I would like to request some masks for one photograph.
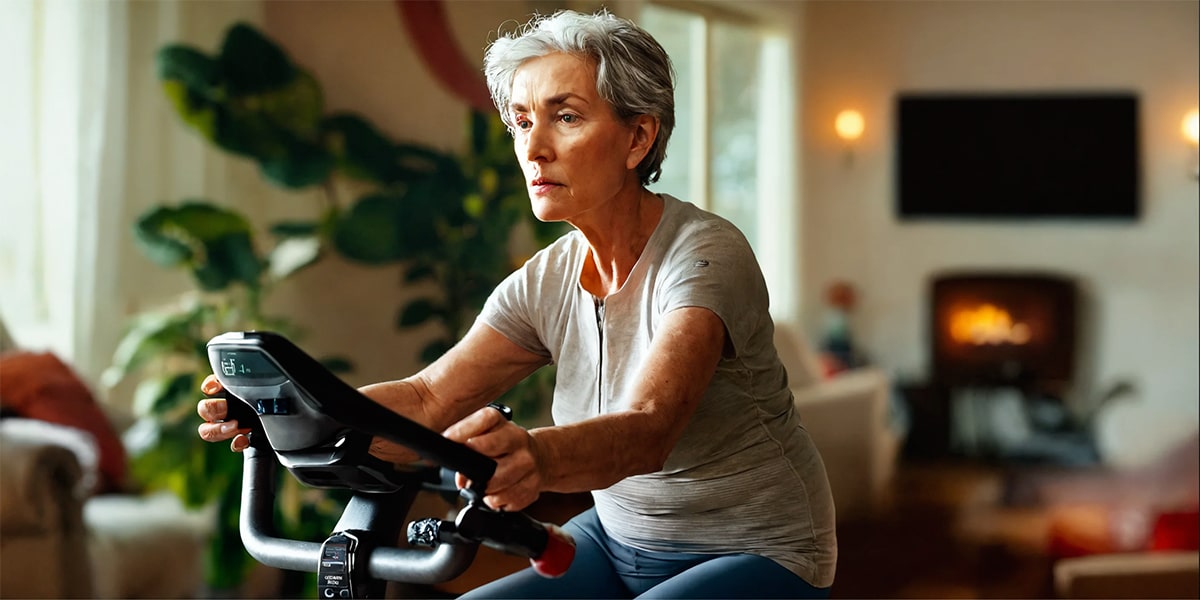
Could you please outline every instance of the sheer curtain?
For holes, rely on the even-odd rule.
[[[131,223],[147,207],[188,197],[228,197],[231,184],[230,161],[181,124],[163,95],[155,73],[155,52],[167,43],[182,42],[213,52],[227,27],[236,21],[261,21],[260,1],[1,0],[0,5],[0,73],[5,74],[6,91],[0,95],[0,179],[7,186],[0,194],[0,316],[19,347],[54,351],[93,383],[108,364],[129,316],[175,296],[190,286],[185,277],[153,267],[132,245]]]
[[[0,235],[0,314],[17,343],[22,347],[51,350],[88,372],[96,370],[90,345],[97,322],[113,309],[112,254],[102,250],[112,247],[118,213],[104,207],[121,199],[125,158],[124,145],[126,83],[128,59],[128,5],[124,2],[80,2],[76,0],[7,0],[0,4],[0,54],[9,89],[0,96],[0,130],[5,131],[0,161],[8,191],[2,195]]]

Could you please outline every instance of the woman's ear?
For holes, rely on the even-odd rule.
[[[659,118],[645,114],[634,117],[633,124],[631,145],[627,161],[627,168],[632,170],[636,168],[649,153],[657,137],[659,126]]]

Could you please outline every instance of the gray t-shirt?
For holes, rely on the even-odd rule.
[[[665,194],[663,216],[622,289],[599,302],[578,283],[589,249],[585,237],[573,230],[535,255],[494,290],[479,318],[522,348],[550,358],[558,367],[552,412],[556,424],[566,424],[625,409],[658,327],[666,314],[681,307],[703,307],[715,312],[725,323],[728,339],[724,356],[689,425],[660,472],[630,477],[593,494],[601,522],[611,537],[642,550],[717,553],[750,553],[770,557],[817,587],[832,585],[836,561],[834,508],[823,463],[795,410],[785,371],[776,353],[765,282],[752,250],[743,235],[728,221]]]

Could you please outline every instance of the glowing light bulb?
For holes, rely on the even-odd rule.
[[[865,127],[865,123],[862,115],[858,111],[847,109],[839,113],[835,120],[835,129],[839,137],[848,142],[854,141],[861,137]]]
[[[1186,140],[1193,146],[1200,144],[1200,114],[1197,109],[1193,109],[1185,115],[1181,125],[1181,131]]]

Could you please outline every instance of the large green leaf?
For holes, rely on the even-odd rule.
[[[259,277],[263,270],[263,261],[255,254],[249,233],[233,233],[203,241],[206,252],[205,259],[195,266],[193,273],[203,289],[210,291],[221,290],[236,282],[255,288],[259,287]]]
[[[314,221],[281,221],[271,225],[269,230],[271,234],[279,237],[307,237],[317,235],[321,228],[321,223]]]
[[[164,93],[186,125],[197,131],[209,141],[216,141],[216,136],[219,107],[207,101],[200,95],[185,86],[181,81],[163,81]]]
[[[440,241],[438,230],[440,218],[438,203],[429,195],[410,193],[404,195],[394,194],[374,194],[363,197],[341,216],[335,225],[333,235],[334,246],[347,258],[369,264],[381,264],[409,258],[422,253],[437,253]]]
[[[335,222],[332,237],[333,245],[342,255],[350,259],[370,264],[380,264],[394,261],[405,257],[401,231],[397,221],[401,218],[399,205],[400,199],[394,195],[376,194],[361,198]]]
[[[407,173],[397,159],[398,150],[395,145],[372,125],[358,115],[342,113],[325,118],[322,124],[323,135],[326,146],[338,160],[338,165],[350,177],[362,180],[390,184],[403,181],[407,178]]]
[[[199,329],[200,325],[211,318],[208,307],[197,305],[183,311],[171,313],[145,313],[134,319],[114,352],[113,363],[103,374],[101,381],[105,387],[111,387],[153,358],[164,358],[174,356],[193,357],[197,355],[196,338],[193,332]]]
[[[445,309],[439,306],[433,301],[427,298],[419,298],[408,303],[400,313],[397,319],[397,326],[401,328],[414,326],[422,324],[435,317],[445,313]]]
[[[179,266],[192,260],[196,253],[189,240],[177,234],[176,229],[172,225],[174,209],[167,207],[156,207],[143,214],[135,223],[133,230],[136,244],[151,261],[160,266],[171,268]]]
[[[411,284],[428,279],[435,279],[437,275],[436,270],[429,263],[421,261],[416,261],[406,269],[403,281],[407,284]]]
[[[144,379],[135,389],[133,406],[134,414],[140,417],[151,416],[161,418],[168,418],[179,413],[181,407],[187,408],[195,405],[198,387],[196,372],[185,372],[166,376]]]
[[[212,96],[214,87],[221,81],[221,69],[218,63],[200,51],[189,46],[175,44],[163,47],[156,54],[157,77],[164,81],[178,81],[186,88],[204,96]]]
[[[272,182],[285,188],[300,189],[324,182],[331,174],[335,165],[334,157],[322,148],[309,142],[292,139],[283,146],[283,153],[275,156],[260,156],[259,162],[264,176]]]
[[[274,123],[266,116],[260,112],[245,110],[228,103],[214,106],[214,128],[212,140],[218,147],[237,155],[260,160],[287,156],[289,144],[293,143],[294,136]]]
[[[324,108],[322,91],[319,84],[309,72],[297,69],[293,78],[278,88],[269,90],[253,95],[235,98],[238,108],[245,111],[261,113],[273,124],[301,138],[315,142],[321,131]]]
[[[143,214],[135,224],[135,240],[146,255],[157,264],[168,268],[185,267],[191,270],[198,283],[206,290],[221,290],[234,281],[257,287],[263,264],[253,250],[250,226],[244,217],[234,211],[199,201],[191,201],[176,207],[155,207]]]
[[[289,83],[295,75],[296,71],[286,54],[279,46],[248,24],[238,22],[228,30],[222,44],[218,60],[231,96],[256,93],[279,88]]]
[[[170,45],[160,50],[156,55],[157,74],[162,83],[164,92],[186,125],[200,132],[207,139],[214,140],[217,118],[217,99],[219,95],[220,69],[218,63],[194,48],[181,45]]]

